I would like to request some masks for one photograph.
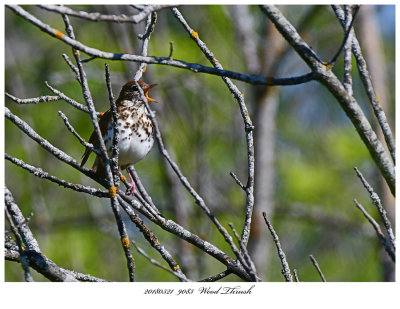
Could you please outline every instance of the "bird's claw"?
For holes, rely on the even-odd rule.
[[[134,196],[135,192],[135,185],[133,181],[132,181],[129,187],[127,188],[126,193],[127,195],[131,195]]]

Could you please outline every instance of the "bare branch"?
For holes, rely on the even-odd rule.
[[[63,100],[70,104],[76,108],[87,113],[89,113],[89,112],[88,108],[84,105],[80,103],[79,103],[71,98],[70,98],[60,91],[56,89],[49,85],[47,81],[45,81],[45,84],[49,89]],[[97,116],[99,116],[102,114],[98,113],[97,112]]]
[[[15,236],[18,250],[17,252],[20,254],[20,259],[22,267],[24,271],[24,277],[26,282],[32,282],[34,281],[30,272],[28,263],[26,255],[24,253],[25,248],[23,248],[21,236],[18,231],[16,226],[15,226],[7,207],[6,206],[5,211],[6,217],[10,225],[12,231]],[[28,220],[24,220],[24,221],[23,225]],[[20,227],[23,224],[19,224]]]
[[[89,47],[76,40],[70,38],[58,30],[51,27],[24,10],[20,6],[12,5],[7,5],[7,7],[14,11],[14,12],[45,32],[69,45],[75,49],[83,52],[95,58],[99,58],[113,60],[121,60],[137,62],[141,62],[149,64],[153,64],[166,65],[189,70],[196,73],[203,73],[221,76],[225,76],[234,79],[243,81],[252,84],[260,84],[272,86],[277,86],[296,85],[305,83],[315,79],[315,73],[309,73],[304,75],[286,78],[281,78],[263,77],[235,72],[231,71],[212,68],[195,63],[191,63],[179,60],[171,59],[168,57],[148,57],[130,54],[116,53],[108,52]]]
[[[246,281],[251,281],[250,277],[243,267],[229,256],[214,245],[201,238],[197,235],[192,233],[172,220],[162,218],[162,225],[137,201],[127,196],[121,192],[118,192],[118,196],[127,203],[120,203],[120,204],[129,216],[136,216],[131,207],[143,214],[150,220],[158,225],[163,229],[196,246],[225,265],[235,274]]]
[[[370,195],[370,197],[373,203],[377,208],[383,222],[387,231],[392,247],[395,249],[395,238],[391,224],[387,216],[386,210],[383,207],[380,199],[378,195],[374,190],[369,184],[357,167],[353,167],[365,188],[366,188]]]
[[[314,266],[318,272],[320,276],[322,281],[325,282],[326,282],[325,276],[323,274],[318,264],[316,259],[311,255],[309,255],[310,259],[312,262]]]
[[[278,255],[281,261],[282,267],[283,267],[282,272],[285,278],[286,282],[293,282],[293,280],[288,262],[287,262],[285,253],[282,249],[278,236],[269,220],[268,220],[265,212],[263,212],[263,216],[269,230],[272,236],[278,251]]]
[[[67,270],[60,267],[41,253],[38,243],[27,224],[25,219],[21,211],[15,202],[12,194],[5,185],[5,204],[14,225],[17,226],[18,232],[26,246],[26,249],[22,252],[27,258],[30,266],[50,280],[53,281],[105,281],[105,280]],[[20,262],[22,258],[19,253],[14,251],[7,254],[8,260]]]
[[[365,88],[371,105],[374,111],[376,117],[381,128],[394,164],[395,162],[395,143],[393,135],[387,120],[385,112],[380,104],[375,92],[368,68],[359,43],[352,29],[353,34],[352,45],[352,51],[356,59],[357,65],[361,79]],[[344,28],[346,27],[346,20],[344,12],[340,6],[333,5],[334,12]],[[393,196],[395,194],[391,188]]]
[[[239,186],[240,188],[241,186],[242,190],[246,191],[246,186],[243,185],[241,181],[240,181],[235,173],[231,172],[230,173],[230,174],[235,181]]]
[[[228,269],[220,273],[209,277],[201,280],[198,282],[215,282],[224,278],[227,276],[232,273],[232,271]]]
[[[349,10],[346,19],[345,36],[341,45],[339,49],[335,55],[329,63],[329,65],[334,66],[338,58],[346,45],[350,45],[347,43],[351,42],[352,34],[351,36],[352,31],[352,27],[355,19],[355,17],[359,9],[359,6],[355,6],[355,8],[353,14],[353,16]],[[349,6],[346,6],[346,7],[348,11]]]
[[[148,46],[151,35],[154,30],[156,21],[157,21],[157,13],[153,13],[147,17],[146,28],[145,32],[141,37],[142,41],[143,39],[141,54],[143,56],[147,56],[147,54]],[[142,76],[143,72],[145,72],[147,64],[143,62],[141,62],[138,69],[136,72],[133,81],[138,81]]]
[[[393,162],[389,159],[383,146],[377,137],[370,124],[356,100],[348,94],[340,81],[331,70],[329,65],[320,62],[306,42],[302,39],[296,30],[275,6],[269,5],[265,5],[261,7],[263,11],[274,24],[277,29],[316,75],[316,79],[324,85],[335,97],[353,124],[370,153],[373,159],[380,170],[388,185],[393,195],[395,195],[395,170]]]
[[[78,82],[80,83],[80,77],[78,68],[71,62],[69,58],[66,54],[62,54],[62,56],[71,69],[74,73]],[[71,30],[69,28],[67,25],[67,32]]]
[[[390,246],[378,223],[376,222],[372,216],[368,214],[368,213],[359,202],[355,199],[354,198],[354,202],[359,210],[363,213],[367,220],[370,222],[374,229],[379,239],[387,253],[389,255],[393,262],[395,262],[395,253],[391,247]]]
[[[87,80],[85,71],[84,71],[79,52],[73,50],[73,54],[76,61],[77,67],[79,74],[78,81],[81,87],[83,96],[87,106],[98,142],[98,146],[100,150],[102,160],[103,160],[104,167],[107,178],[107,184],[108,188],[114,188],[113,179],[113,173],[111,169],[111,165],[107,150],[104,141],[97,119],[97,113],[95,109],[94,104]],[[66,27],[66,30],[68,34],[68,38],[74,40],[75,36],[73,28],[71,24],[67,15],[63,14],[62,16]]]
[[[250,116],[244,100],[244,96],[228,77],[223,76],[223,80],[232,94],[233,94],[239,106],[242,117],[244,121],[244,126],[246,137],[248,160],[248,177],[246,187],[246,214],[244,227],[242,233],[243,246],[246,247],[249,239],[251,222],[254,204],[254,176],[255,170],[254,147],[254,142],[253,133],[254,127],[250,118]],[[184,27],[191,37],[196,43],[207,58],[214,66],[216,68],[222,70],[223,67],[208,48],[204,42],[200,40],[198,33],[190,27],[182,15],[177,8],[173,8],[172,10],[175,16]]]
[[[189,281],[188,280],[186,277],[181,275],[177,272],[167,268],[162,265],[157,261],[149,257],[144,250],[137,246],[136,242],[133,240],[131,240],[132,243],[136,250],[143,256],[151,263],[156,266],[172,274],[182,281],[185,282]]]
[[[98,13],[90,13],[83,11],[76,11],[70,8],[64,6],[54,5],[38,5],[43,9],[54,12],[84,19],[92,21],[101,21],[123,23],[132,23],[136,24],[142,22],[146,17],[152,13],[160,10],[166,8],[174,5],[147,5],[142,11],[137,14],[129,16],[123,15],[110,15]]]
[[[47,173],[40,168],[30,165],[21,160],[9,155],[5,152],[5,158],[16,165],[21,167],[31,173],[40,178],[49,180],[59,185],[73,190],[79,192],[83,192],[95,196],[104,198],[105,197],[109,197],[109,192],[100,190],[79,184],[74,184],[58,178],[54,176]]]
[[[12,113],[6,106],[5,108],[5,116],[10,120],[20,129],[28,136],[35,141],[42,147],[58,159],[66,163],[91,178],[103,185],[107,187],[107,185],[104,180],[100,179],[94,172],[86,168],[80,166],[80,164],[70,156],[53,145],[34,131],[29,125],[17,116]]]
[[[293,273],[295,280],[295,282],[300,282],[300,281],[298,277],[297,270],[295,269],[293,269]]]
[[[61,97],[59,96],[43,96],[35,98],[21,99],[14,96],[6,92],[5,94],[12,100],[17,103],[20,104],[37,104],[43,102],[48,102],[57,101],[61,99]]]
[[[64,123],[69,131],[77,138],[82,145],[90,149],[100,155],[100,152],[93,146],[94,145],[85,141],[76,131],[69,122],[68,118],[66,116],[62,111],[58,111],[59,114],[62,119],[63,119]]]
[[[155,133],[154,133],[160,152],[168,162],[178,177],[182,184],[193,197],[195,201],[206,214],[215,225],[220,233],[222,234],[225,240],[230,246],[235,254],[239,256],[240,252],[234,243],[232,238],[227,231],[213,214],[206,204],[201,196],[196,192],[187,179],[182,173],[179,168],[177,164],[172,160],[167,151],[164,145],[158,125],[158,124],[149,106],[146,98],[141,87],[138,87],[141,95],[141,98],[149,112],[149,118],[151,119]]]
[[[31,267],[51,281],[60,282],[70,281],[93,282],[107,282],[106,280],[87,274],[85,274],[63,268],[54,263],[54,262],[42,254],[38,254],[37,252],[26,250],[25,254],[28,260],[30,268]],[[20,254],[16,251],[6,249],[5,254],[6,260],[16,262],[20,262],[21,258]]]
[[[351,27],[354,21],[354,16],[352,16],[348,5],[345,6],[346,14],[346,22],[345,33],[348,38],[343,46],[344,52],[344,73],[343,84],[345,88],[349,95],[353,96],[352,79],[352,55],[351,48],[354,31],[353,31],[352,27]]]
[[[113,211],[116,220],[119,233],[121,242],[125,255],[127,262],[127,266],[129,274],[129,278],[131,282],[135,282],[135,261],[132,254],[130,247],[129,236],[125,225],[121,217],[119,204],[117,196],[115,196],[110,199],[111,201],[111,207]]]
[[[129,166],[128,168],[128,172],[131,176],[134,181],[138,192],[136,192],[135,191],[135,195],[147,209],[159,222],[159,223],[163,223],[160,217],[160,212],[155,205],[152,200],[150,196],[147,192],[140,180],[139,176],[137,175],[136,171],[133,166]],[[141,195],[139,197],[138,191]]]
[[[237,257],[248,272],[252,277],[254,281],[262,281],[257,277],[256,273],[256,270],[255,265],[250,256],[246,248],[243,244],[242,240],[237,232],[234,227],[232,223],[228,223],[235,237],[239,244],[241,254]]]
[[[119,168],[118,164],[119,160],[119,143],[120,139],[118,121],[119,115],[117,107],[115,103],[111,85],[111,81],[109,67],[107,63],[105,66],[105,75],[107,88],[109,96],[110,108],[112,112],[112,126],[113,130],[112,149],[112,156],[110,161],[112,173],[114,178],[114,186],[118,187],[120,178],[119,175]]]
[[[117,198],[121,202],[120,204],[124,209],[132,221],[140,231],[152,247],[156,249],[165,261],[169,264],[170,268],[177,272],[181,278],[185,278],[187,280],[185,276],[180,268],[179,264],[176,263],[172,256],[160,242],[154,233],[144,224],[143,220],[128,207],[125,206],[126,202],[120,197]]]

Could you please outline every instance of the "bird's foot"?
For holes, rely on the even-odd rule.
[[[128,175],[130,179],[131,182],[129,187],[127,188],[126,193],[126,194],[134,196],[135,192],[135,183],[131,175],[128,170]]]
[[[128,195],[132,195],[132,197],[135,193],[135,183],[132,181],[129,187],[127,188],[126,193]]]

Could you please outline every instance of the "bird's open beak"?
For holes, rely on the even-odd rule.
[[[153,84],[149,86],[145,89],[144,88],[144,93],[146,98],[148,101],[149,102],[153,102],[157,103],[157,101],[155,99],[151,98],[148,96],[148,92],[153,88],[159,84]]]

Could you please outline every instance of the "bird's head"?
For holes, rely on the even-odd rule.
[[[145,96],[148,102],[158,102],[154,99],[149,97],[148,94],[150,90],[156,86],[157,86],[157,84],[153,84],[149,85],[142,81],[138,81],[136,84],[135,81],[129,81],[123,86],[118,99],[117,102],[122,102],[126,100],[135,102],[136,101],[142,101],[141,98],[140,92],[138,86],[142,89]]]

